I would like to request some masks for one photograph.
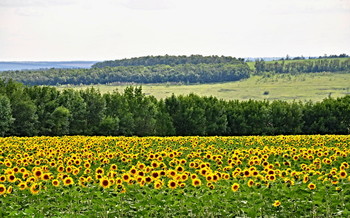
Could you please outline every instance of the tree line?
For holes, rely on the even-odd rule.
[[[141,66],[124,66],[83,69],[58,69],[36,70],[8,71],[0,72],[0,78],[5,79],[12,79],[27,85],[60,85],[67,84],[80,85],[120,83],[164,83],[168,82],[177,83],[207,83],[235,81],[249,77],[251,70],[247,64],[243,62],[239,62],[237,63],[230,63],[208,64],[203,63],[199,64],[181,64],[173,66],[167,65]]]
[[[255,70],[258,74],[266,72],[281,73],[289,73],[293,74],[300,73],[305,73],[328,72],[350,72],[350,58],[346,59],[315,59],[311,60],[293,61],[276,61],[266,62],[261,59],[255,61]]]
[[[0,79],[12,79],[26,85],[65,85],[69,84],[74,85],[107,84],[120,83],[179,83],[183,84],[204,83],[213,83],[235,81],[248,78],[253,74],[262,74],[266,72],[279,73],[289,73],[293,74],[302,73],[331,72],[350,72],[350,58],[330,58],[303,60],[295,60],[265,61],[261,59],[255,61],[255,73],[242,58],[238,58],[222,56],[209,56],[193,55],[191,56],[149,56],[137,58],[126,59],[96,63],[92,68],[86,69],[56,69],[56,68],[36,70],[8,71],[0,72]]]
[[[227,56],[204,56],[200,55],[182,56],[176,56],[166,55],[164,56],[148,56],[131,58],[127,59],[115,60],[105,61],[96,63],[91,67],[94,68],[115,67],[120,66],[145,66],[164,65],[168,65],[173,66],[177,65],[192,64],[194,65],[199,64],[228,64],[226,63],[235,64],[239,64],[244,62],[244,58],[238,58]]]
[[[98,89],[92,88],[77,91],[70,88],[59,92],[55,87],[41,86],[28,86],[12,81],[0,80],[0,136],[25,136],[46,135],[50,136],[63,135],[105,135],[146,136],[199,135],[203,136],[224,135],[266,135],[289,134],[350,134],[350,96],[339,98],[328,98],[320,102],[293,102],[289,103],[284,101],[258,101],[254,100],[244,101],[233,100],[229,101],[220,100],[215,97],[201,97],[194,94],[177,96],[173,95],[164,99],[158,100],[154,97],[145,95],[140,87],[128,87],[122,92],[115,91],[111,93],[101,94]]]

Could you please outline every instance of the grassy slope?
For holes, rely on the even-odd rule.
[[[232,82],[213,84],[187,85],[167,85],[161,84],[143,85],[143,89],[144,93],[152,95],[158,98],[163,98],[169,96],[173,93],[177,95],[184,94],[195,93],[202,96],[209,96],[211,95],[228,100],[233,99],[245,100],[252,99],[260,100],[265,99],[271,100],[278,99],[290,101],[294,100],[306,100],[319,101],[327,97],[331,94],[332,97],[340,97],[350,93],[350,74],[344,74],[316,73],[314,74],[304,74],[295,76],[287,75],[276,75],[270,78],[264,78],[260,76],[254,76],[246,80],[236,82]],[[114,86],[100,85],[95,85],[94,87],[99,88],[102,93],[111,92],[117,88],[121,92],[127,85]],[[71,88],[80,89],[86,88],[91,86],[71,86]],[[268,91],[269,95],[263,95],[264,91]],[[66,88],[68,86],[61,86],[60,89]]]

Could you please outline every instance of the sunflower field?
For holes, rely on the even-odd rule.
[[[55,217],[83,217],[182,216],[245,216],[249,217],[264,216],[303,216],[310,217],[321,216],[332,217],[336,216],[345,217],[350,216],[350,174],[349,170],[350,158],[350,135],[301,135],[299,136],[257,136],[235,137],[99,137],[77,136],[51,137],[14,137],[0,138],[0,216],[20,217],[27,216],[42,217],[46,216]]]

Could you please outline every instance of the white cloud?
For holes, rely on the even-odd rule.
[[[0,0],[0,60],[73,60],[82,59],[93,60],[112,59],[145,55],[180,54],[226,55],[242,57],[247,56],[283,56],[287,54],[294,55],[322,55],[326,53],[350,53],[350,14],[347,10],[350,0],[245,0],[120,0],[15,0]]]
[[[122,5],[127,8],[137,10],[160,10],[169,9],[171,6],[171,2],[168,0],[122,0],[120,1],[121,5]]]
[[[74,4],[76,0],[0,0],[0,8],[1,6],[8,7],[35,7],[40,6],[38,7],[48,6],[63,5],[67,5]]]

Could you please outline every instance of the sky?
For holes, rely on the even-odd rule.
[[[91,60],[97,61],[118,59],[151,55],[189,55],[193,54],[241,57],[256,57],[315,56],[346,53],[350,55],[350,0],[0,0],[0,61],[58,61]]]

